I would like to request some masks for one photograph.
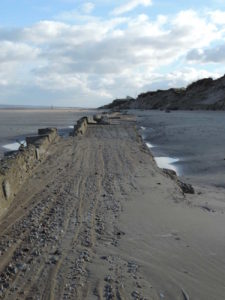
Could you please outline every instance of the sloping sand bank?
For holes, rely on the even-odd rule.
[[[35,171],[15,198],[9,210],[2,218],[0,224],[0,294],[3,299],[159,299],[171,299],[223,300],[225,296],[225,237],[224,194],[222,189],[200,190],[196,187],[196,194],[184,196],[177,184],[158,169],[151,155],[138,136],[134,127],[136,122],[131,118],[127,117],[122,119],[113,119],[111,125],[89,125],[85,136],[62,139],[50,147],[48,157]]]

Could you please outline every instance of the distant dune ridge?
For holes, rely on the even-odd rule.
[[[225,110],[225,75],[217,80],[213,80],[212,78],[207,78],[199,80],[189,85],[185,88],[172,88],[167,90],[163,90],[151,91],[141,94],[135,99],[128,97],[125,99],[116,99],[111,103],[107,105],[101,107],[101,109],[154,109],[177,110],[181,109],[184,110],[197,110],[201,109],[208,110]]]

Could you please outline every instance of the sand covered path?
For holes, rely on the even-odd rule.
[[[11,207],[0,221],[0,299],[146,299],[221,300],[225,299],[225,224],[223,194],[220,190],[216,191],[201,190],[197,195],[184,196],[174,181],[164,175],[157,167],[153,159],[134,129],[135,123],[133,119],[129,120],[112,120],[112,125],[90,125],[84,137],[71,137],[58,141],[51,146],[48,157],[35,171],[18,194]],[[211,203],[212,210],[204,209],[203,203]]]

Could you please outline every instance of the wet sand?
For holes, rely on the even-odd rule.
[[[133,118],[112,121],[112,125],[91,125],[83,137],[69,137],[56,142],[49,150],[49,156],[36,170],[17,195],[11,207],[0,221],[0,250],[1,254],[0,269],[0,290],[2,299],[155,299],[184,300],[188,299],[209,300],[223,300],[225,293],[225,258],[224,254],[225,246],[225,207],[223,190],[213,188],[203,189],[195,186],[196,195],[184,195],[175,182],[165,175],[157,166],[149,151],[137,135]]]

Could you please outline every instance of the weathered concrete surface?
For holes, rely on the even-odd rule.
[[[56,140],[58,136],[56,129],[51,129],[39,129],[39,136],[27,137],[26,141],[27,143],[27,147],[22,148],[16,153],[11,156],[4,159],[0,161],[0,215],[8,207],[23,184],[26,180],[31,174],[34,169],[38,164],[40,160],[45,158],[47,154],[46,153],[48,149],[52,142]]]
[[[85,134],[87,130],[89,124],[90,125],[95,125],[97,124],[108,125],[110,124],[108,116],[99,114],[89,117],[84,117],[77,121],[77,123],[74,127],[74,136],[81,136]]]
[[[81,119],[77,121],[77,123],[74,127],[74,136],[77,136],[84,135],[87,129],[88,125],[88,121],[87,117],[85,117],[81,118]]]
[[[187,184],[187,183],[181,181],[177,176],[176,172],[173,170],[167,169],[163,169],[163,172],[172,179],[176,182],[181,189],[184,194],[186,193],[187,194],[194,194],[195,192],[193,186],[191,184]]]

